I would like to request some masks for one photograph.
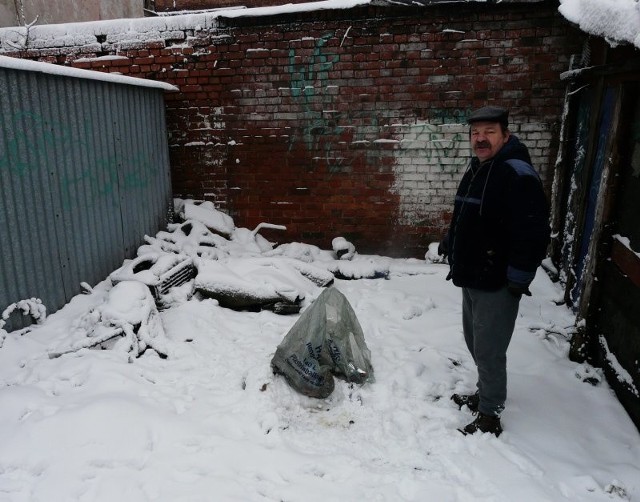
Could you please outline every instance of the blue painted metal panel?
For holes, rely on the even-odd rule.
[[[582,276],[594,227],[597,202],[601,189],[601,181],[607,153],[607,142],[612,124],[614,106],[617,95],[614,88],[606,88],[600,110],[600,117],[598,123],[598,130],[597,143],[588,190],[586,194],[586,203],[583,228],[580,237],[580,243],[575,270],[576,280],[571,295],[574,306],[578,305],[583,286]]]

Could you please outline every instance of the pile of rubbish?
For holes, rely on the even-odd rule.
[[[71,336],[48,354],[52,358],[87,348],[120,350],[127,353],[132,361],[150,348],[163,358],[170,356],[170,347],[161,323],[159,312],[192,299],[215,299],[221,307],[245,311],[269,310],[282,315],[295,314],[319,295],[322,289],[331,286],[336,278],[347,279],[387,277],[389,271],[384,262],[359,257],[353,244],[341,237],[334,238],[331,250],[322,250],[315,246],[299,243],[289,243],[278,246],[264,238],[259,232],[264,229],[285,230],[282,226],[262,223],[252,230],[236,227],[232,218],[219,210],[211,202],[175,199],[176,221],[152,237],[145,235],[145,244],[138,248],[136,258],[127,261],[108,276],[112,285],[102,303],[94,307],[75,322]],[[328,317],[321,324],[333,327],[326,340],[320,340],[318,332],[313,333],[314,356],[310,361],[305,353],[292,353],[292,335],[287,336],[289,350],[285,356],[283,347],[276,353],[281,363],[274,362],[274,370],[287,376],[289,382],[296,382],[296,377],[288,374],[291,361],[297,359],[304,365],[316,365],[315,371],[323,378],[322,390],[298,387],[304,394],[320,396],[333,388],[331,373],[341,375],[351,381],[362,381],[372,374],[363,335],[351,308],[343,297],[340,304],[341,319],[349,319],[343,342]],[[328,297],[335,302],[337,291],[330,288],[324,292],[333,291]],[[307,327],[298,330],[301,337],[311,332]],[[309,309],[301,319],[309,319],[314,309]],[[308,340],[299,347],[308,345]]]
[[[303,243],[293,243],[277,246],[264,238],[259,232],[264,229],[286,230],[283,226],[261,223],[253,230],[236,227],[232,218],[216,209],[212,202],[175,199],[175,208],[178,221],[153,237],[145,236],[146,244],[137,249],[137,258],[128,262],[110,275],[112,282],[139,281],[150,288],[159,308],[163,309],[196,295],[217,300],[221,306],[234,309],[256,311],[267,309],[284,314],[298,313],[306,297],[317,295],[316,289],[328,286],[337,278],[347,279],[387,277],[388,268],[367,260],[353,261],[357,254],[352,243],[340,236],[333,240],[333,250],[327,251]]]
[[[135,257],[110,274],[107,289],[94,290],[86,283],[81,284],[88,293],[95,293],[92,305],[72,324],[70,334],[47,352],[51,359],[84,349],[116,350],[127,354],[131,362],[150,349],[162,358],[170,357],[173,344],[166,336],[161,319],[161,311],[192,300],[214,299],[220,307],[244,311],[268,310],[283,315],[303,313],[279,345],[271,362],[274,373],[282,375],[293,388],[310,397],[325,398],[334,390],[334,376],[358,384],[373,381],[373,369],[362,329],[351,306],[343,295],[332,286],[336,279],[386,279],[390,273],[427,274],[422,260],[395,261],[387,258],[359,255],[353,244],[343,237],[334,237],[330,251],[296,241],[278,245],[269,241],[259,233],[265,229],[281,231],[286,227],[261,222],[254,230],[237,227],[230,216],[218,210],[212,202],[174,199],[175,221],[154,236],[146,236]],[[20,336],[34,329],[46,319],[46,309],[40,300],[34,298],[18,302],[5,309],[0,320],[0,349],[8,335]],[[37,323],[9,334],[4,330],[5,320],[15,311],[28,315]]]

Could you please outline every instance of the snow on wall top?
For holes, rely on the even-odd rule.
[[[293,4],[288,4],[280,6],[266,7],[261,7],[246,9],[234,9],[219,11],[218,16],[227,18],[268,15],[272,15],[284,13],[306,12],[310,11],[332,9],[345,9],[367,4],[371,3],[371,0],[324,0],[324,1]]]
[[[107,44],[126,41],[142,41],[163,39],[162,33],[187,30],[199,30],[217,27],[216,15],[207,13],[170,17],[150,17],[71,23],[12,27],[0,28],[0,50],[5,51],[27,48],[34,49],[56,47],[71,47],[97,45],[96,50],[100,51],[101,45],[98,41],[99,37],[104,39]]]
[[[124,42],[140,42],[170,38],[184,38],[184,30],[198,31],[217,28],[217,18],[251,17],[334,9],[346,9],[369,4],[379,4],[378,0],[325,0],[321,1],[265,7],[247,8],[221,8],[210,11],[200,11],[176,15],[86,22],[0,28],[0,52],[8,52],[26,48],[33,49],[72,46],[87,46],[96,45],[96,50],[100,50],[102,43],[98,41],[101,37],[107,45]],[[576,24],[587,33],[604,37],[611,44],[626,42],[640,48],[640,2],[633,0],[560,0],[559,12],[569,21]]]
[[[153,88],[169,91],[178,91],[177,87],[167,83],[146,79],[125,76],[75,68],[61,66],[53,64],[20,59],[4,56],[0,56],[0,67],[18,70],[31,71],[63,76],[94,80]]]
[[[368,4],[372,0],[326,0],[315,2],[243,9],[231,8],[173,16],[164,16],[85,22],[0,28],[0,53],[27,48],[33,49],[57,47],[97,45],[97,50],[101,49],[97,38],[102,36],[107,44],[164,39],[168,37],[172,38],[171,34],[188,30],[200,31],[204,29],[216,29],[218,17],[230,18],[262,16],[332,9],[346,9]]]
[[[561,0],[559,11],[567,20],[576,24],[585,32],[594,35],[604,37],[612,46],[621,43],[630,43],[640,49],[640,3],[636,0]]]

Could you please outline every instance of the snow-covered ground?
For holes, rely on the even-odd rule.
[[[86,295],[80,295],[28,334],[8,333],[0,352],[0,502],[41,501],[394,501],[589,501],[640,500],[640,435],[597,369],[567,360],[568,337],[575,319],[566,308],[553,303],[562,293],[541,270],[532,286],[533,298],[524,297],[509,355],[509,396],[503,418],[504,433],[498,438],[490,435],[462,436],[456,429],[474,419],[467,409],[459,410],[448,397],[454,392],[473,390],[476,374],[461,334],[460,291],[445,280],[446,264],[356,255],[348,262],[356,269],[359,263],[388,271],[388,279],[336,280],[333,285],[347,297],[362,326],[375,374],[375,381],[360,386],[337,380],[334,392],[322,401],[295,392],[281,376],[271,374],[270,358],[299,315],[278,315],[271,311],[241,312],[219,307],[217,300],[175,295],[173,306],[160,312],[161,325],[150,323],[170,357],[163,359],[150,349],[137,359],[122,350],[81,349],[50,359],[49,354],[72,340],[87,313],[129,309],[129,302],[109,296],[112,282],[105,280]],[[307,289],[303,309],[324,289],[316,286]]]

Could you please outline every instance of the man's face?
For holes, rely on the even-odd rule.
[[[471,125],[470,136],[472,151],[478,158],[482,162],[493,158],[506,143],[510,136],[508,130],[503,132],[500,123],[494,122],[476,122]]]

